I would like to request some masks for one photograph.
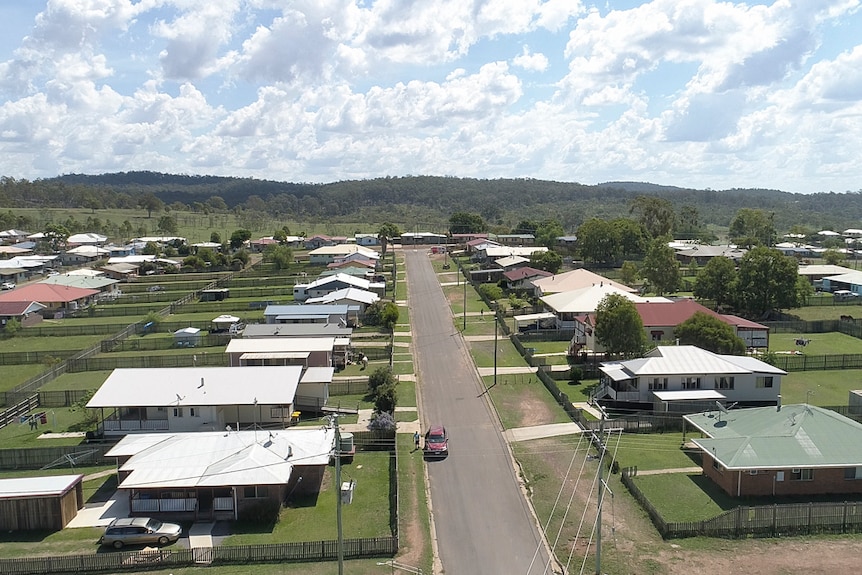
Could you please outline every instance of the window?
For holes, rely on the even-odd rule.
[[[657,331],[651,331],[650,333],[651,337],[651,341],[658,342],[662,340],[662,337],[664,332],[659,330],[655,330]]]
[[[682,386],[684,390],[691,390],[700,389],[701,382],[699,377],[687,377],[682,379]]]
[[[862,479],[862,467],[856,466],[858,467],[851,467],[845,468],[844,473],[844,480],[851,480]]]
[[[199,409],[194,407],[190,407],[192,408],[189,408],[189,415],[192,417],[198,417],[200,416]]]
[[[790,480],[793,481],[809,481],[813,480],[813,469],[807,468],[803,469],[791,469]]]
[[[667,390],[668,384],[668,378],[650,378],[648,385],[648,390],[653,390],[660,391]]]
[[[243,492],[243,496],[247,499],[260,498],[264,498],[268,497],[268,491],[267,486],[245,486]]]
[[[773,376],[758,376],[756,379],[756,388],[773,388]]]
[[[184,417],[184,409],[181,407],[176,407],[174,408],[173,409],[173,416],[181,418]]]
[[[730,376],[716,376],[715,379],[715,389],[731,390],[734,389],[734,377]]]

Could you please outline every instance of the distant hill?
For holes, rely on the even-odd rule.
[[[313,218],[338,222],[372,222],[387,221],[427,228],[444,226],[453,212],[479,213],[492,226],[509,227],[524,219],[540,220],[555,217],[569,232],[591,217],[611,218],[629,215],[630,204],[637,196],[646,194],[668,199],[678,211],[684,207],[695,208],[702,223],[727,226],[740,208],[762,209],[774,214],[776,228],[784,231],[797,224],[820,229],[843,229],[862,226],[862,193],[795,194],[776,190],[758,189],[701,190],[642,182],[607,182],[596,185],[539,180],[531,178],[486,180],[467,178],[424,176],[390,177],[322,184],[300,183],[216,176],[195,176],[139,171],[93,175],[73,174],[31,182],[0,177],[0,207],[95,207],[136,208],[141,195],[151,193],[167,204],[181,203],[193,209],[201,209],[207,201],[216,196],[230,209],[239,208],[297,220]]]

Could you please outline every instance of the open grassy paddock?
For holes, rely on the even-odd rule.
[[[798,334],[788,333],[771,333],[769,337],[769,351],[775,352],[788,351],[799,351],[807,355],[846,354],[857,354],[862,353],[862,341],[852,336],[837,332]],[[797,340],[807,340],[807,345],[797,345]]]
[[[781,390],[782,402],[787,404],[808,402],[815,405],[824,406],[831,406],[848,405],[849,392],[853,390],[862,389],[862,370],[827,370],[823,371],[812,371],[792,372],[782,378]]]

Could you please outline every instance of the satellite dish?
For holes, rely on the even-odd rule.
[[[715,401],[716,405],[719,411],[726,414],[728,411],[728,409],[722,404],[718,401]]]

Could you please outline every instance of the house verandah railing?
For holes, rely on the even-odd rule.
[[[664,539],[696,537],[701,536],[719,538],[772,537],[820,534],[862,533],[862,501],[815,502],[753,506],[739,506],[707,520],[684,522],[667,522],[639,488],[633,478],[637,473],[637,468],[623,468],[621,472],[621,481],[649,516],[654,525]]]

